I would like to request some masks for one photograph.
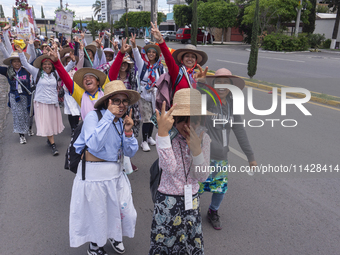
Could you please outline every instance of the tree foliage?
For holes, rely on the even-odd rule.
[[[183,5],[174,5],[173,10],[175,23],[176,23],[178,27],[183,27],[186,25],[190,25],[192,20],[192,10],[191,6]]]
[[[45,18],[45,16],[43,10],[43,6],[41,6],[41,18]]]
[[[5,18],[5,17],[2,5],[0,5],[0,18]]]
[[[340,0],[329,0],[325,2],[328,3],[328,7],[333,8],[333,12],[337,11],[335,12],[337,13],[335,22],[332,35],[332,39],[333,43],[331,45],[331,49],[334,49],[335,47],[335,41],[337,37],[339,28],[340,16]]]
[[[260,9],[259,4],[259,0],[256,0],[255,5],[254,20],[252,30],[251,50],[248,63],[248,76],[251,78],[255,75],[257,70],[258,50],[258,39],[259,21],[260,23],[259,16]]]
[[[303,31],[304,33],[313,34],[313,33],[315,29],[316,10],[316,8],[317,0],[309,0],[311,4],[310,12],[308,16],[308,23],[304,23],[303,26]]]
[[[96,0],[94,4],[93,3],[92,8],[94,12],[94,16],[96,16],[96,15],[101,13],[101,2],[100,0]]]
[[[259,3],[259,21],[260,33],[266,30],[271,26],[276,26],[281,23],[287,22],[291,22],[291,21],[296,19],[297,14],[298,0],[261,0]],[[252,0],[245,8],[244,13],[242,24],[253,24],[254,19],[255,7],[256,1]],[[311,4],[307,1],[307,9],[302,12],[301,19],[302,23],[308,23],[308,16],[310,12]]]
[[[238,9],[236,5],[232,3],[228,3],[224,1],[210,1],[205,3],[200,1],[198,8],[199,26],[203,26],[208,27],[210,31],[214,28],[222,28],[222,29],[235,26],[237,21]]]
[[[151,17],[151,12],[142,11],[140,12],[130,12],[128,13],[128,17],[129,27],[139,28],[144,27],[150,27]],[[124,13],[120,19],[114,23],[114,28],[117,29],[121,28],[125,28],[126,13]],[[162,14],[164,13],[158,12],[157,17],[157,24],[161,23],[164,16],[166,15]]]
[[[192,7],[192,14],[191,31],[191,44],[195,45],[196,47],[197,43],[197,35],[198,25],[197,8],[197,0],[193,0]]]

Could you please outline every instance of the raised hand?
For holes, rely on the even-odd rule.
[[[200,136],[198,136],[192,126],[190,128],[186,125],[184,125],[184,129],[187,134],[189,134],[185,137],[186,139],[186,141],[193,156],[198,156],[201,152],[201,144],[203,137],[204,132],[202,131],[200,134]]]
[[[131,32],[131,36],[130,41],[132,45],[132,48],[136,48],[137,47],[136,44],[136,35],[132,33]]]
[[[158,134],[160,137],[164,137],[169,135],[169,132],[172,127],[174,123],[174,119],[172,115],[171,114],[176,106],[178,104],[175,104],[171,107],[167,113],[165,113],[165,109],[166,103],[167,102],[163,101],[161,112],[161,116],[156,108],[156,114],[158,126]]]
[[[3,29],[4,31],[9,29],[10,27],[11,29],[11,25],[9,21],[9,24],[4,27]]]
[[[74,63],[76,61],[75,54],[74,56],[74,51],[71,51],[69,56],[70,56],[71,59]]]
[[[123,124],[124,124],[124,130],[125,132],[130,133],[132,130],[132,126],[133,128],[134,123],[132,119],[132,110],[131,108],[129,115],[127,115],[125,116]]]
[[[193,76],[193,77],[195,80],[198,79],[206,78],[206,75],[208,70],[208,66],[206,67],[204,71],[203,70],[202,68],[198,63],[197,66],[199,68],[199,72],[195,73]]]
[[[83,32],[79,35],[81,35],[81,39],[84,40],[85,36],[84,32]]]
[[[24,52],[23,51],[22,48],[18,45],[14,44],[15,49],[20,53]]]
[[[53,51],[48,45],[47,47],[48,53],[47,53],[49,57],[50,57],[53,62],[57,62],[58,60],[58,51],[57,47],[54,47]]]
[[[80,50],[83,50],[84,49],[84,45],[81,41],[79,44],[80,44]]]
[[[157,26],[157,22],[156,21],[154,25],[151,21],[151,33],[157,41],[159,43],[163,43],[163,41],[164,41],[162,36]]]
[[[123,39],[122,40],[122,45],[120,50],[122,54],[124,54],[132,47],[125,42],[127,42],[127,38]]]

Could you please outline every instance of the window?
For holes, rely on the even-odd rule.
[[[190,34],[191,33],[190,29],[186,29],[184,33],[185,34]]]
[[[183,33],[183,29],[179,29],[177,32],[177,34],[182,34]]]

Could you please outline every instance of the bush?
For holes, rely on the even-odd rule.
[[[299,36],[298,37],[285,35],[281,33],[273,33],[268,35],[264,38],[262,46],[264,50],[279,51],[303,51],[308,49],[309,47],[309,40],[306,34],[299,34]]]
[[[329,49],[331,44],[331,39],[326,39],[323,43],[322,47],[325,49]]]
[[[323,34],[324,35],[318,34],[310,34],[309,36],[308,34],[309,42],[312,48],[320,48],[323,43],[325,39],[325,35]]]

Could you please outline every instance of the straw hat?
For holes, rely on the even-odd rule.
[[[40,69],[42,65],[42,61],[45,59],[50,59],[51,61],[52,62],[53,62],[50,56],[49,56],[45,54],[43,55],[42,55],[35,59],[33,63],[33,66]]]
[[[207,84],[213,86],[214,86],[216,77],[217,78],[225,78],[229,79],[228,84],[234,85],[238,87],[242,90],[245,86],[245,82],[243,79],[233,75],[231,73],[228,69],[224,68],[220,68],[222,69],[218,69],[215,73],[215,75],[207,76],[206,75]]]
[[[173,106],[176,102],[177,106],[174,109],[171,115],[174,116],[192,116],[213,115],[217,115],[207,111],[206,110],[206,114],[202,114],[202,99],[201,94],[198,90],[189,88],[184,88],[186,89],[181,89],[177,91],[174,95],[173,102]]]
[[[104,92],[104,96],[102,97],[95,103],[94,108],[100,108],[100,107],[105,101],[107,99],[113,96],[113,95],[123,93],[121,94],[126,94],[129,100],[129,105],[133,105],[133,104],[137,103],[140,98],[140,94],[136,91],[135,90],[127,89],[126,88],[124,84],[121,80],[115,80],[106,84],[105,87]]]
[[[95,41],[93,42],[92,42],[84,48],[87,50],[91,50],[93,53],[94,56],[95,54],[97,49],[97,45]]]
[[[19,56],[19,55],[18,51],[14,51],[12,52],[10,57],[5,59],[3,62],[4,64],[9,66],[10,64],[11,66],[11,60],[16,59],[20,59]],[[27,61],[30,57],[30,55],[25,52],[23,53],[25,54]]]
[[[67,52],[68,53],[69,53],[73,51],[74,53],[74,51],[75,50],[70,47],[66,47],[65,49],[65,46],[62,51],[60,51],[59,55],[60,53],[60,58],[63,58]]]
[[[66,53],[62,59],[61,57],[61,61],[65,67],[66,64],[67,57],[68,59],[70,57],[70,53]],[[78,63],[79,59],[79,57],[77,56],[75,56],[76,63]]]
[[[203,51],[197,49],[196,46],[189,44],[187,45],[181,49],[177,49],[172,55],[177,65],[181,64],[181,61],[184,54],[188,53],[192,53],[196,55],[197,57],[197,64],[201,65],[202,66],[207,62],[208,58],[207,54]]]
[[[105,83],[107,76],[102,72],[98,70],[92,68],[88,68],[84,67],[86,68],[82,68],[75,72],[74,76],[73,77],[74,82],[78,84],[79,86],[85,90],[86,90],[84,86],[83,85],[83,81],[84,75],[88,73],[92,73],[96,75],[99,79],[99,87],[103,86]]]
[[[47,47],[49,45],[46,43],[44,43],[40,45],[40,49],[43,50],[43,47]]]
[[[145,45],[144,48],[145,52],[147,53],[147,52],[150,48],[154,48],[157,52],[157,56],[160,57],[161,53],[161,50],[159,46],[154,44],[147,44],[149,45]]]

